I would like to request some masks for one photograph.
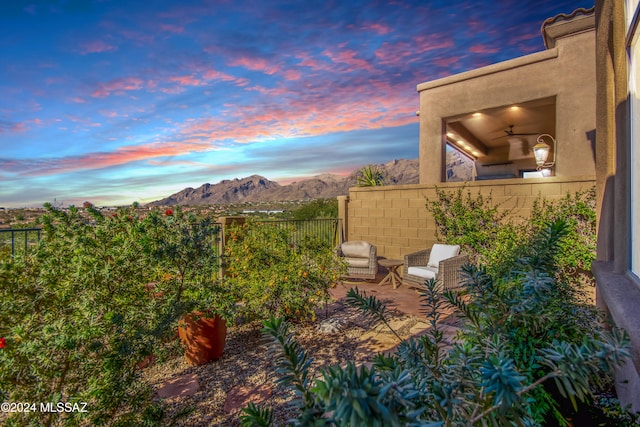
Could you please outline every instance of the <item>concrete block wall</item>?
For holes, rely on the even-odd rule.
[[[436,184],[416,184],[410,185],[371,187],[356,187],[350,189],[348,198],[340,198],[346,218],[343,218],[346,229],[346,240],[365,240],[377,246],[379,257],[402,259],[406,254],[430,247],[436,241],[435,232],[435,221],[426,208],[427,201],[436,199]],[[513,209],[512,215],[514,219],[523,221],[530,217],[534,201],[541,196],[550,199],[560,199],[568,193],[590,189],[595,185],[595,176],[565,178],[556,177],[529,179],[516,179],[437,184],[437,188],[447,191],[455,191],[464,186],[474,196],[479,193],[487,196],[491,195],[492,202],[499,205],[501,209]]]

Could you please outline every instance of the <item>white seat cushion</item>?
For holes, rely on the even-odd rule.
[[[460,246],[456,245],[434,244],[430,252],[430,256],[428,261],[427,266],[438,269],[440,261],[448,259],[454,257],[458,255],[460,250]]]
[[[369,258],[358,258],[347,257],[343,258],[345,259],[349,267],[352,267],[365,268],[369,267],[369,262],[370,262]]]
[[[342,252],[345,257],[352,258],[369,258],[371,245],[367,242],[363,241],[350,241],[342,243],[341,248]]]
[[[437,274],[437,270],[431,267],[425,266],[410,266],[407,271],[408,274],[420,277],[427,279],[435,279]]]

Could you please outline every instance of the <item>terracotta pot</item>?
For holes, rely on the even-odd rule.
[[[150,354],[137,364],[138,368],[142,370],[155,363],[155,356],[152,354]]]
[[[188,362],[192,365],[201,365],[219,359],[223,354],[226,338],[226,323],[220,316],[210,317],[202,317],[202,313],[196,312],[196,313],[185,315],[179,324],[178,331],[179,336],[185,348],[185,356]]]

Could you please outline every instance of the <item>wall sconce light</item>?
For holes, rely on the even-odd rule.
[[[555,165],[556,155],[556,140],[551,135],[547,134],[542,134],[537,137],[537,144],[533,148],[535,159],[538,166],[537,170],[542,170],[546,169],[550,171],[551,168]],[[552,142],[553,146],[553,161],[548,162],[551,146],[544,142],[544,137],[548,137],[548,139]]]

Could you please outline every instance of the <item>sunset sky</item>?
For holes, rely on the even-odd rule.
[[[593,5],[593,1],[467,0],[378,1],[162,0],[1,0],[0,5],[0,207],[42,206],[45,201],[77,205],[87,200],[101,206],[149,202],[189,187],[257,174],[284,183],[323,173],[346,174],[363,165],[418,157],[417,84],[545,49],[539,28],[546,18]]]

